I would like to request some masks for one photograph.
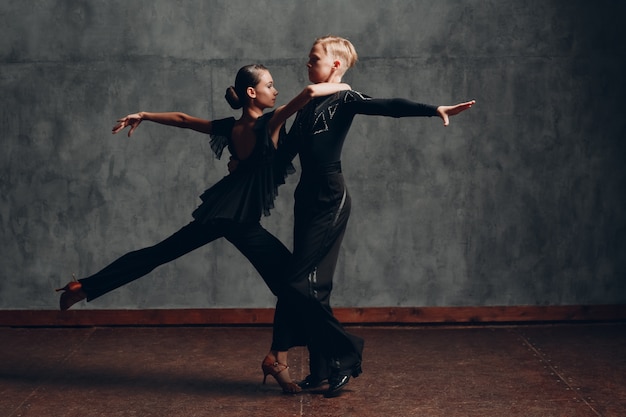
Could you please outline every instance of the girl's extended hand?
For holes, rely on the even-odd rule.
[[[136,114],[131,114],[121,119],[117,120],[117,124],[113,127],[112,132],[114,134],[118,133],[126,127],[131,125],[131,127],[128,133],[129,138],[135,130],[139,125],[143,119],[140,113],[134,113]]]
[[[437,111],[438,115],[442,118],[444,122],[444,126],[449,126],[449,117],[456,115],[470,108],[475,104],[475,99],[470,101],[450,106],[438,106]]]

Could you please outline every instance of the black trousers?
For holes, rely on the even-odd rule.
[[[340,172],[302,179],[296,191],[294,234],[294,249],[287,279],[287,286],[288,295],[279,298],[275,315],[283,318],[288,315],[281,309],[289,309],[297,312],[298,321],[278,327],[275,320],[274,340],[290,341],[291,346],[308,346],[310,356],[310,371],[313,378],[326,379],[332,371],[331,365],[338,366],[343,370],[352,368],[361,361],[364,341],[360,338],[347,332],[333,314],[330,302],[334,274],[341,244],[347,225],[351,209],[351,201]]]
[[[125,254],[95,274],[79,280],[89,302],[115,289],[144,276],[156,268],[215,240],[224,237],[236,247],[252,264],[260,274],[272,292],[276,295],[284,292],[285,272],[292,253],[274,236],[261,226],[259,222],[253,223],[238,223],[228,220],[215,220],[210,223],[204,224],[194,221],[185,226],[172,235],[156,245]],[[290,313],[285,310],[285,315]]]

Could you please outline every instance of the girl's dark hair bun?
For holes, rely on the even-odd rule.
[[[231,87],[228,87],[225,94],[225,98],[231,107],[232,108],[236,110],[242,108],[242,104],[238,95],[236,91],[235,90],[234,86],[229,86]]]

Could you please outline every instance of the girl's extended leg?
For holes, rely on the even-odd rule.
[[[193,221],[172,235],[156,245],[131,252],[124,255],[94,275],[79,280],[88,302],[139,278],[147,274],[160,265],[167,263],[222,236],[224,227],[222,223],[203,224]]]

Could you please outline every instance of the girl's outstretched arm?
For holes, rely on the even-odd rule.
[[[121,131],[129,125],[128,137],[129,138],[143,120],[151,121],[156,123],[183,128],[191,129],[199,132],[208,134],[212,133],[211,121],[192,116],[179,112],[167,112],[161,113],[139,112],[138,113],[130,114],[118,120],[116,125],[112,129],[112,133],[115,134]]]
[[[274,146],[277,146],[279,130],[289,117],[305,106],[310,101],[314,98],[330,95],[340,91],[351,89],[350,85],[343,83],[320,83],[307,86],[295,97],[287,104],[279,107],[275,112],[271,120],[269,121],[268,126]]]
[[[475,104],[475,99],[470,101],[461,103],[455,105],[447,106],[441,106],[437,107],[437,111],[438,115],[442,118],[445,126],[449,126],[449,117],[456,115],[470,108]]]

